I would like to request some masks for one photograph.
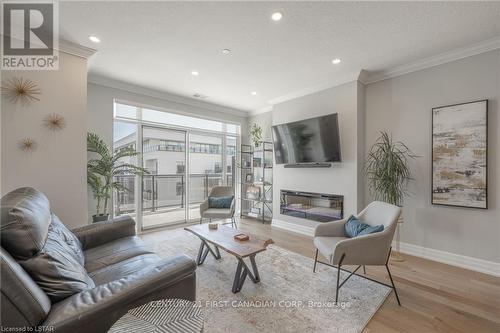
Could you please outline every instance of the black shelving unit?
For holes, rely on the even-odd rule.
[[[263,223],[272,221],[273,205],[273,185],[272,181],[273,157],[273,142],[261,141],[257,147],[244,144],[241,145],[241,155],[240,168],[241,172],[240,217],[252,217],[260,219]]]

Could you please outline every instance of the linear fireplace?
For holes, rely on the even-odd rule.
[[[320,222],[327,222],[343,219],[343,195],[338,195],[306,192],[285,190],[280,190],[280,210],[281,214],[308,219]]]

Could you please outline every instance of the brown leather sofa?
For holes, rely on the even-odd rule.
[[[135,235],[135,221],[129,217],[121,217],[107,222],[95,223],[69,232],[51,211],[47,198],[40,192],[32,188],[20,188],[5,195],[1,201],[1,286],[1,331],[17,328],[40,327],[55,332],[105,332],[128,310],[152,300],[171,298],[195,300],[196,285],[195,262],[185,255],[179,255],[166,259],[162,259],[146,247],[140,238]]]

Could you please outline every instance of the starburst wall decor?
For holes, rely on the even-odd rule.
[[[47,115],[44,119],[44,125],[49,129],[53,131],[58,131],[63,129],[66,125],[66,123],[64,117],[59,114],[55,113]]]
[[[3,82],[1,88],[2,95],[4,95],[11,103],[16,104],[19,100],[22,105],[26,105],[36,101],[41,100],[36,96],[42,94],[36,83],[31,80],[22,78],[14,77],[15,78],[10,78]]]
[[[19,141],[19,148],[23,151],[27,152],[31,152],[35,150],[37,148],[37,144],[35,140],[31,138],[27,137]]]

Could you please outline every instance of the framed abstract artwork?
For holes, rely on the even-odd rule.
[[[488,99],[466,103],[432,108],[432,204],[485,209],[488,208],[487,182],[488,166]]]

